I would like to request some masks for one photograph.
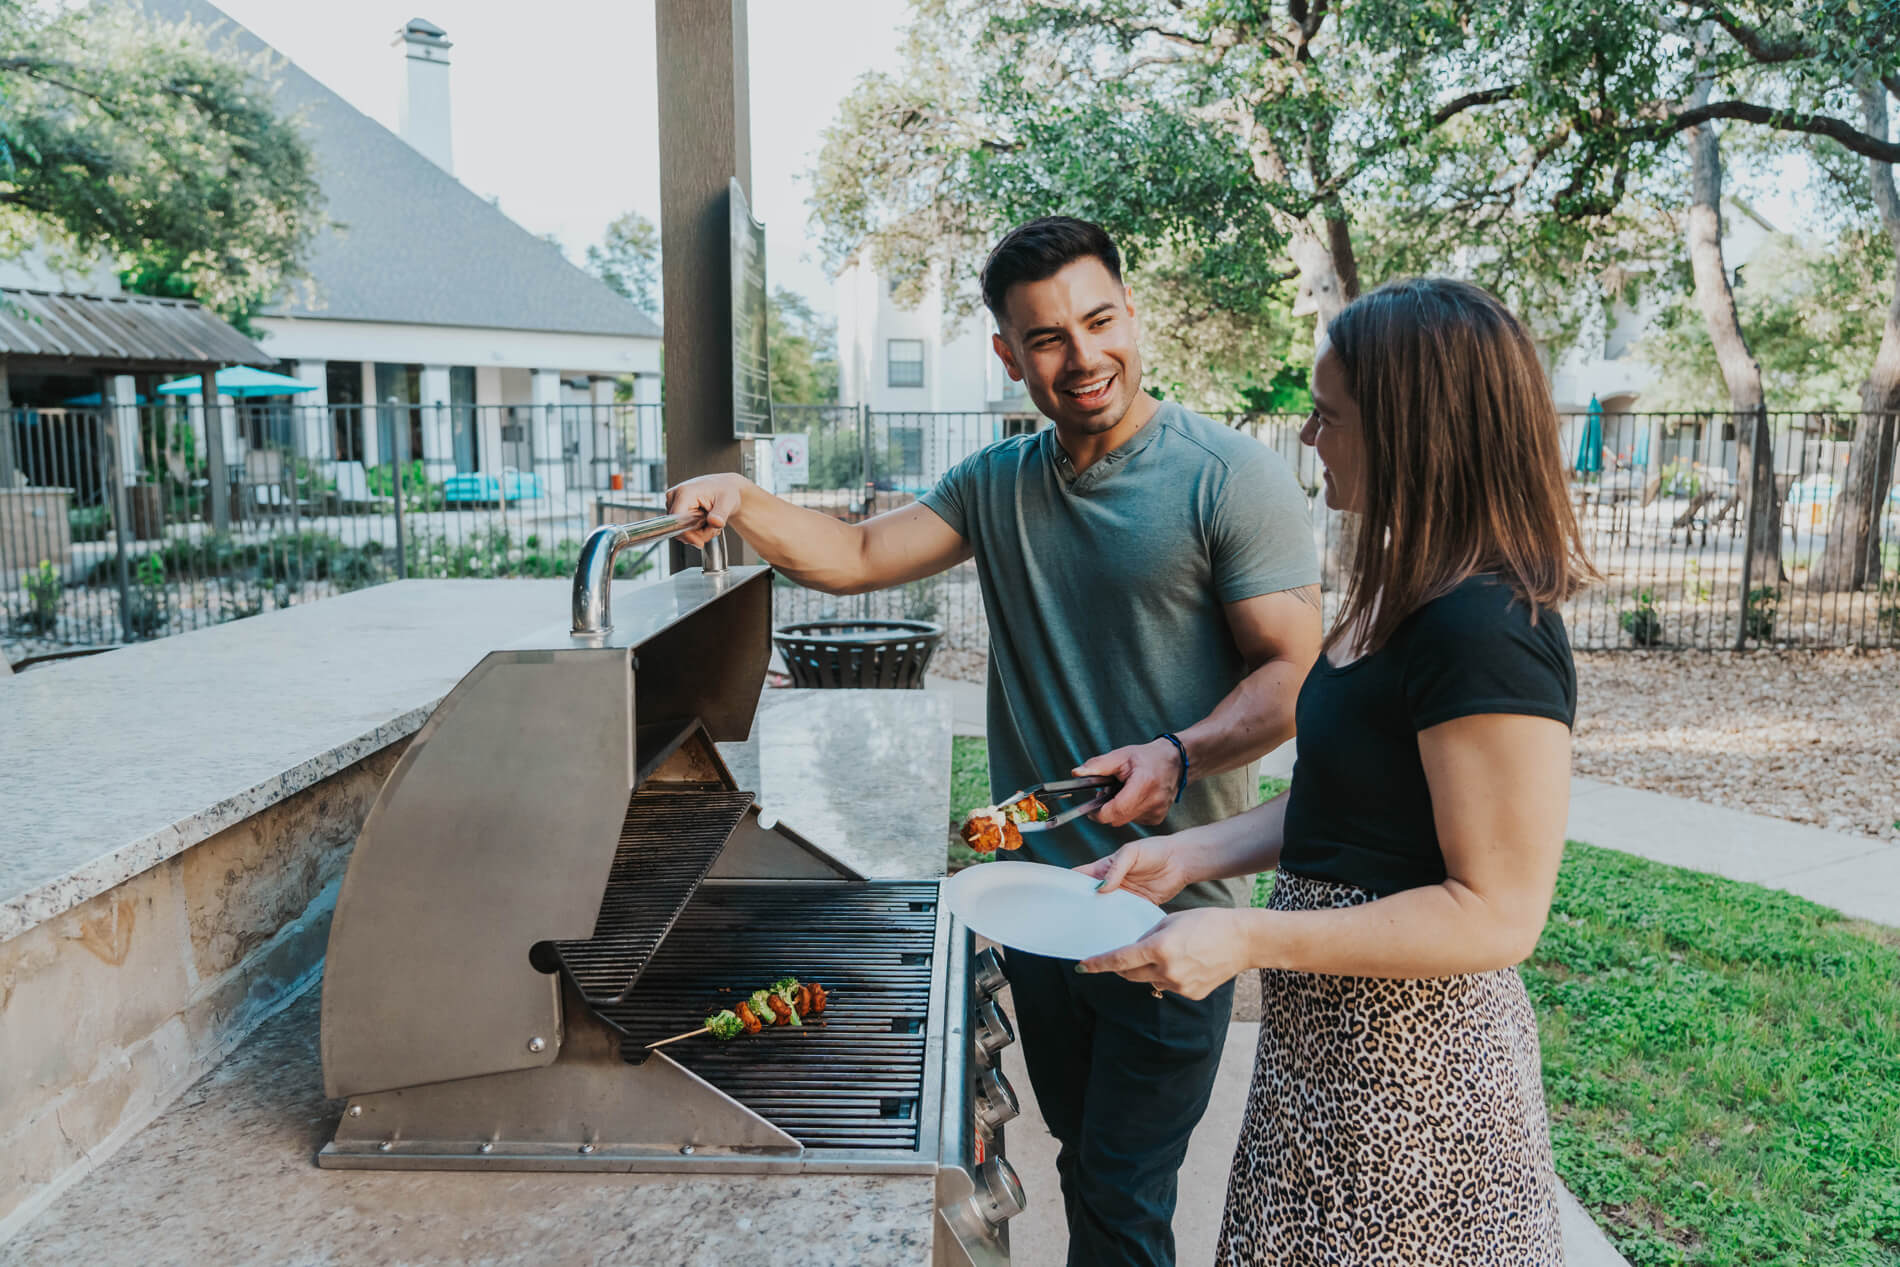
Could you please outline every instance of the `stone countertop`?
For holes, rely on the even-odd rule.
[[[336,1122],[342,1103],[322,1098],[318,1056],[318,991],[311,990],[252,1037],[101,1168],[0,1247],[0,1265],[79,1261],[103,1266],[168,1262],[308,1264],[512,1264],[577,1263],[727,1267],[734,1263],[813,1267],[847,1263],[869,1267],[930,1262],[935,1200],[932,1176],[724,1176],[319,1170],[313,1160]]]
[[[944,875],[949,817],[951,762],[951,721],[948,701],[923,690],[764,690],[751,736],[744,742],[717,745],[739,787],[756,789],[761,810],[870,879],[934,879]]]
[[[0,941],[8,940],[416,731],[440,698],[487,653],[565,619],[571,591],[568,581],[399,581],[8,678],[0,689]]]

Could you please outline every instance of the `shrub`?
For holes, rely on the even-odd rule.
[[[1748,595],[1745,619],[1745,635],[1760,642],[1773,639],[1779,592],[1770,586],[1750,590]]]
[[[1663,624],[1651,590],[1646,589],[1635,595],[1635,605],[1621,612],[1619,618],[1620,627],[1629,634],[1634,644],[1643,647],[1652,647],[1661,643],[1663,636]]]
[[[22,584],[29,603],[23,617],[18,622],[29,633],[44,635],[52,633],[56,626],[65,587],[60,571],[48,560],[42,560],[37,568],[23,574]]]
[[[102,505],[91,507],[77,507],[67,510],[71,539],[75,542],[96,542],[105,540],[110,530],[110,519],[107,507]]]

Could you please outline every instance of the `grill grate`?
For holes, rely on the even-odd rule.
[[[544,942],[552,961],[587,1003],[598,1008],[624,1000],[752,803],[754,794],[713,785],[693,784],[647,784],[631,797],[593,933],[589,939]]]
[[[645,1060],[643,1044],[690,1029],[710,1013],[785,975],[822,982],[831,995],[823,1020],[802,1028],[778,1027],[723,1043],[704,1037],[670,1045],[665,1051],[684,1066],[785,1130],[806,1147],[913,1150],[919,1147],[926,1035],[938,893],[935,883],[888,882],[721,883],[703,886],[677,921],[625,1004],[596,1009],[603,1020],[623,1034],[629,1061]]]

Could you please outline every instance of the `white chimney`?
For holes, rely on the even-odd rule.
[[[452,47],[443,30],[423,18],[413,18],[399,31],[393,44],[404,50],[405,72],[399,112],[399,132],[403,140],[446,172],[453,173],[451,130],[448,49]]]

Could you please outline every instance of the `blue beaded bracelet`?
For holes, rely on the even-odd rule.
[[[1180,757],[1182,766],[1174,802],[1178,803],[1181,799],[1187,786],[1190,763],[1184,744],[1176,735],[1171,733],[1164,733],[1157,737],[1171,743],[1177,751]]]

